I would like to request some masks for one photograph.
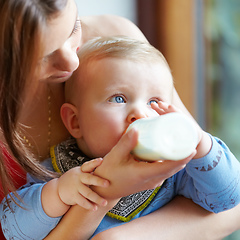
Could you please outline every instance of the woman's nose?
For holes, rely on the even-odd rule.
[[[136,109],[134,110],[128,115],[127,120],[129,124],[130,122],[130,124],[137,120],[142,118],[146,118],[147,116],[147,114],[143,111],[139,109]]]
[[[59,49],[55,59],[54,66],[56,68],[59,70],[63,71],[72,72],[76,70],[79,64],[79,60],[77,54],[76,49],[71,48],[71,46],[67,45],[65,46],[64,46],[60,49]]]

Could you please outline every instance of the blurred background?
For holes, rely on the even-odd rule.
[[[174,76],[176,89],[185,105],[201,126],[205,130],[225,141],[228,146],[238,159],[240,159],[240,57],[240,0],[142,0],[76,0],[77,2],[80,16],[104,14],[116,14],[127,18],[134,22],[141,29],[152,45],[156,47],[165,55]],[[240,232],[239,230],[224,240],[240,240]]]

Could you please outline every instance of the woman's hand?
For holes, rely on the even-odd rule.
[[[93,188],[99,195],[107,199],[113,199],[125,196],[148,189],[152,189],[162,184],[164,180],[168,178],[184,168],[187,163],[192,159],[195,154],[195,152],[185,159],[180,161],[166,161],[152,162],[152,163],[140,161],[136,161],[131,153],[137,142],[137,133],[133,128],[132,130],[122,136],[122,137],[116,146],[105,156],[102,164],[95,170],[94,174],[99,176],[110,181],[110,186],[106,189],[102,188],[94,187]]]

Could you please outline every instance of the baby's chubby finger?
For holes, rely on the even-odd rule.
[[[85,173],[89,173],[93,172],[96,168],[102,164],[103,159],[101,158],[96,158],[98,159],[94,159],[84,163],[81,167],[81,171]]]
[[[95,211],[97,210],[97,206],[96,204],[91,202],[83,196],[80,193],[78,197],[77,196],[75,200],[75,204],[76,204],[82,207],[83,208],[88,209],[86,210],[91,210]]]
[[[93,174],[85,173],[83,173],[80,177],[80,182],[86,185],[90,186],[107,187],[110,185],[109,181]]]
[[[151,105],[152,109],[156,111],[159,115],[165,114],[168,107],[168,104],[164,102],[160,101],[157,103],[151,103]]]
[[[89,188],[86,186],[81,186],[81,188],[79,190],[79,197],[80,195],[79,200],[80,198],[82,202],[81,196],[82,197],[84,197],[87,201],[88,199],[88,203],[85,202],[85,209],[88,205],[89,206],[91,207],[91,203],[92,205],[96,204],[100,206],[106,206],[108,202],[107,201],[107,200],[101,197],[95,192],[90,188]]]

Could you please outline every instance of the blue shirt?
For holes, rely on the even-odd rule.
[[[192,160],[187,164],[185,168],[166,180],[159,190],[156,190],[150,201],[137,210],[131,218],[135,219],[153,212],[166,204],[177,195],[182,195],[193,200],[193,201],[207,210],[216,213],[230,209],[240,203],[240,164],[224,143],[218,138],[212,137],[212,147],[209,153],[202,158]],[[7,205],[4,199],[1,204],[1,223],[5,237],[8,239],[42,239],[47,236],[50,231],[56,226],[61,218],[51,218],[46,215],[42,208],[41,199],[41,191],[44,183],[30,177],[27,184],[18,190],[18,193],[23,200],[24,204],[17,200],[19,204],[27,209],[20,208],[13,202],[10,203],[12,211]],[[117,217],[115,218],[106,215],[96,230],[93,236],[100,232],[125,223]],[[52,164],[50,159],[45,162],[49,167]]]

